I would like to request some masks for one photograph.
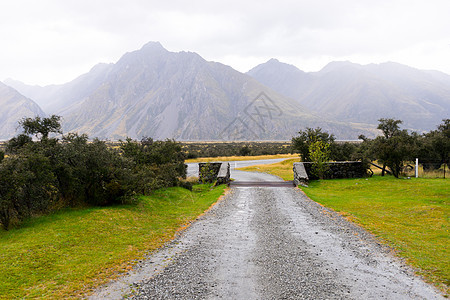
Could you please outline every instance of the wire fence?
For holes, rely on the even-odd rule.
[[[441,178],[445,179],[450,178],[450,169],[448,163],[445,164],[438,161],[419,162],[418,165],[417,174],[419,178]],[[401,171],[400,176],[405,177],[416,177],[416,167],[415,162],[411,161],[404,164],[402,172]],[[382,164],[375,161],[371,163],[371,169],[374,174],[381,174]],[[391,174],[389,169],[386,167],[386,173]]]
[[[418,167],[417,174],[419,178],[450,178],[450,174],[449,165],[440,161],[435,161],[421,162],[419,161]],[[412,177],[416,177],[416,169],[415,162],[410,162],[405,165],[403,172],[404,176]]]

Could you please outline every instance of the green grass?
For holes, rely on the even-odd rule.
[[[172,188],[155,191],[150,197],[141,197],[139,203],[135,205],[69,210],[62,211],[54,214],[33,219],[26,223],[22,227],[8,231],[0,231],[0,299],[32,298],[47,299],[56,299],[80,297],[110,279],[118,276],[132,267],[134,259],[142,258],[149,251],[154,250],[173,238],[174,234],[207,209],[223,194],[225,186],[213,188],[209,186],[194,186],[193,192],[180,188]]]
[[[397,179],[391,176],[384,177],[376,176],[366,179],[350,179],[315,181],[311,182],[308,188],[301,188],[311,199],[333,209],[366,228],[395,249],[400,256],[406,258],[407,262],[420,269],[418,273],[425,276],[429,281],[439,285],[445,293],[449,292],[448,288],[450,283],[449,228],[449,218],[450,184],[448,180],[440,179]]]
[[[293,180],[293,163],[299,161],[298,154],[296,158],[287,159],[281,162],[271,164],[267,164],[257,165],[246,167],[236,169],[239,170],[246,171],[261,172],[267,173],[281,177],[284,180]]]

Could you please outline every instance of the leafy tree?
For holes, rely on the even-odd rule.
[[[20,194],[20,201],[18,202],[21,207],[17,210],[23,219],[31,216],[35,214],[41,214],[49,211],[51,205],[56,199],[55,197],[57,194],[55,177],[52,171],[52,167],[49,159],[40,153],[29,153],[28,154],[13,158],[17,160],[16,170],[18,180],[20,184],[19,190]]]
[[[379,122],[377,129],[381,130],[385,138],[388,139],[399,134],[401,130],[400,131],[399,125],[403,123],[403,121],[399,120],[381,118],[381,119],[378,120]]]
[[[425,134],[418,139],[419,143],[417,156],[423,165],[424,169],[432,169],[439,168],[443,164],[448,164],[450,157],[450,119],[444,119],[442,124],[438,126],[437,130],[431,131]]]
[[[136,189],[142,192],[146,193],[157,188],[171,186],[176,186],[179,182],[178,178],[186,178],[186,167],[184,163],[185,156],[181,150],[181,145],[173,140],[159,141],[154,141],[150,138],[143,138],[140,143],[129,139],[121,143],[121,148],[123,156],[134,161],[134,171],[142,176],[140,182],[136,182]]]
[[[334,135],[332,133],[331,135],[326,132],[323,132],[321,128],[319,127],[314,129],[310,128],[306,128],[306,130],[299,131],[299,136],[292,138],[292,148],[300,153],[300,158],[301,156],[302,161],[311,161],[310,152],[310,145],[318,141],[321,141],[328,144],[333,144],[335,139]]]
[[[6,151],[11,154],[15,154],[19,152],[25,145],[32,143],[32,138],[29,136],[25,134],[19,134],[19,135],[10,139],[6,144]]]
[[[450,119],[444,119],[442,124],[439,125],[438,128],[437,132],[433,141],[433,145],[435,150],[439,155],[442,163],[449,163],[450,153]]]
[[[316,140],[311,143],[309,147],[309,156],[313,163],[312,167],[313,173],[321,179],[323,179],[326,172],[329,168],[328,162],[330,157],[330,144],[325,142],[321,140]]]
[[[415,142],[413,136],[409,135],[406,130],[400,130],[399,126],[402,122],[401,120],[385,119],[379,119],[379,124],[377,128],[381,130],[383,134],[382,136],[378,136],[373,142],[371,147],[372,155],[383,164],[382,172],[382,176],[384,176],[386,166],[390,169],[393,175],[398,178],[403,166],[404,162],[414,156],[414,148]]]
[[[330,149],[330,159],[337,161],[348,161],[357,159],[360,157],[359,156],[355,154],[358,152],[358,146],[355,144],[347,142],[341,143],[333,142],[335,143],[330,144],[329,151]]]
[[[34,135],[38,138],[41,137],[41,140],[47,140],[50,133],[62,133],[61,128],[61,123],[60,125],[61,116],[53,115],[48,118],[42,118],[38,116],[34,118],[25,118],[18,122],[23,128],[25,134],[30,135]]]
[[[17,204],[19,197],[18,188],[19,190],[19,185],[16,179],[17,174],[15,171],[16,169],[14,160],[9,159],[5,159],[0,165],[0,222],[2,226],[5,230],[9,229],[11,221],[16,215],[16,210]]]
[[[82,203],[86,203],[94,205],[108,205],[120,202],[122,197],[126,192],[126,183],[131,166],[128,161],[113,150],[108,147],[105,142],[96,139],[89,144],[87,135],[72,134],[62,137],[63,148],[58,157],[59,164],[56,172],[62,196],[66,198],[73,204]]]

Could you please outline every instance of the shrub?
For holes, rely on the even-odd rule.
[[[163,187],[176,186],[178,185],[179,178],[186,178],[186,166],[184,162],[185,155],[181,152],[181,145],[173,140],[159,141],[154,141],[150,138],[143,138],[140,143],[129,139],[121,143],[121,149],[123,156],[129,159],[133,162],[135,173],[139,174],[140,182],[133,183],[136,189],[140,191],[144,194],[148,194],[152,190]]]
[[[330,153],[329,144],[321,140],[316,140],[310,144],[309,149],[309,156],[313,165],[312,170],[314,175],[315,175],[321,179],[323,179],[326,172],[329,168],[329,165],[326,163],[329,161]]]
[[[333,134],[328,134],[327,132],[323,132],[321,128],[317,127],[319,128],[314,129],[310,128],[307,128],[303,131],[299,131],[299,136],[292,138],[292,148],[300,153],[301,159],[303,161],[311,161],[310,152],[310,145],[319,141],[321,141],[327,144],[333,144],[335,139]]]

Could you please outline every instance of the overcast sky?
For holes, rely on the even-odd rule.
[[[96,64],[102,62],[116,62],[123,54],[140,48],[149,41],[159,41],[169,51],[195,51],[207,60],[221,62],[243,72],[272,58],[292,64],[305,71],[318,71],[330,61],[345,60],[364,64],[391,61],[402,63],[421,69],[434,69],[450,74],[450,0],[307,0],[301,1],[225,0],[221,1],[207,0],[202,1],[136,0],[0,0],[0,80],[11,78],[30,84],[50,84],[67,82],[88,71]]]

